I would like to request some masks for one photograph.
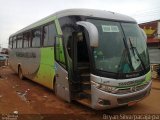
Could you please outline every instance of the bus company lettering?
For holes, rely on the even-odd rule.
[[[18,57],[31,58],[36,58],[36,54],[32,52],[16,52],[16,56]]]
[[[139,76],[139,73],[135,73],[137,74],[127,74],[126,77],[128,78],[135,77]]]
[[[120,81],[119,86],[125,86],[136,85],[141,83],[146,79],[140,79],[142,80],[137,80],[125,82],[121,82]]]

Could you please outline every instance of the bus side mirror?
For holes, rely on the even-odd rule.
[[[144,37],[147,42],[147,36],[145,32],[142,28],[139,29],[141,30],[143,37],[144,35]]]
[[[79,21],[75,24],[82,26],[88,31],[90,42],[90,46],[95,48],[98,47],[98,43],[99,39],[98,41],[99,36],[98,38],[98,32],[97,27],[93,24],[89,22],[83,21]]]

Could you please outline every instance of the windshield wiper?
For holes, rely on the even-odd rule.
[[[120,76],[121,66],[122,68],[128,56],[129,52],[126,48],[123,50],[123,51],[120,62],[119,63],[117,73],[119,73]],[[127,65],[129,65],[131,70],[134,70],[132,63],[129,59],[128,57],[129,62],[128,60],[129,64]],[[123,69],[124,69],[124,68],[123,67]]]
[[[136,56],[134,50],[133,44],[131,42],[129,37],[129,41],[131,48],[133,55]],[[136,60],[137,60],[137,59],[136,58]]]
[[[146,71],[146,68],[144,63],[136,47],[134,47],[129,37],[129,41],[133,55],[135,56],[135,53],[136,53],[139,59],[139,60],[135,59],[138,61],[140,60],[140,61],[144,70]],[[134,52],[134,51],[135,51],[136,52]]]

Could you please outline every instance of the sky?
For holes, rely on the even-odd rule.
[[[8,47],[8,39],[10,35],[23,28],[55,12],[66,9],[75,8],[80,8],[97,9],[116,12],[130,16],[136,19],[138,23],[148,22],[151,21],[155,20],[160,19],[160,0],[0,0],[0,47]]]

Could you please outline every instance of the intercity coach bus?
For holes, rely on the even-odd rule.
[[[149,95],[151,88],[151,76],[149,58],[146,43],[146,37],[143,31],[139,27],[134,19],[125,15],[107,11],[87,9],[71,9],[58,12],[28,26],[17,32],[9,37],[9,46],[10,50],[9,55],[9,62],[12,69],[18,74],[20,79],[27,78],[44,86],[54,90],[56,95],[62,99],[69,102],[75,100],[94,109],[101,110],[127,105],[132,105]]]

